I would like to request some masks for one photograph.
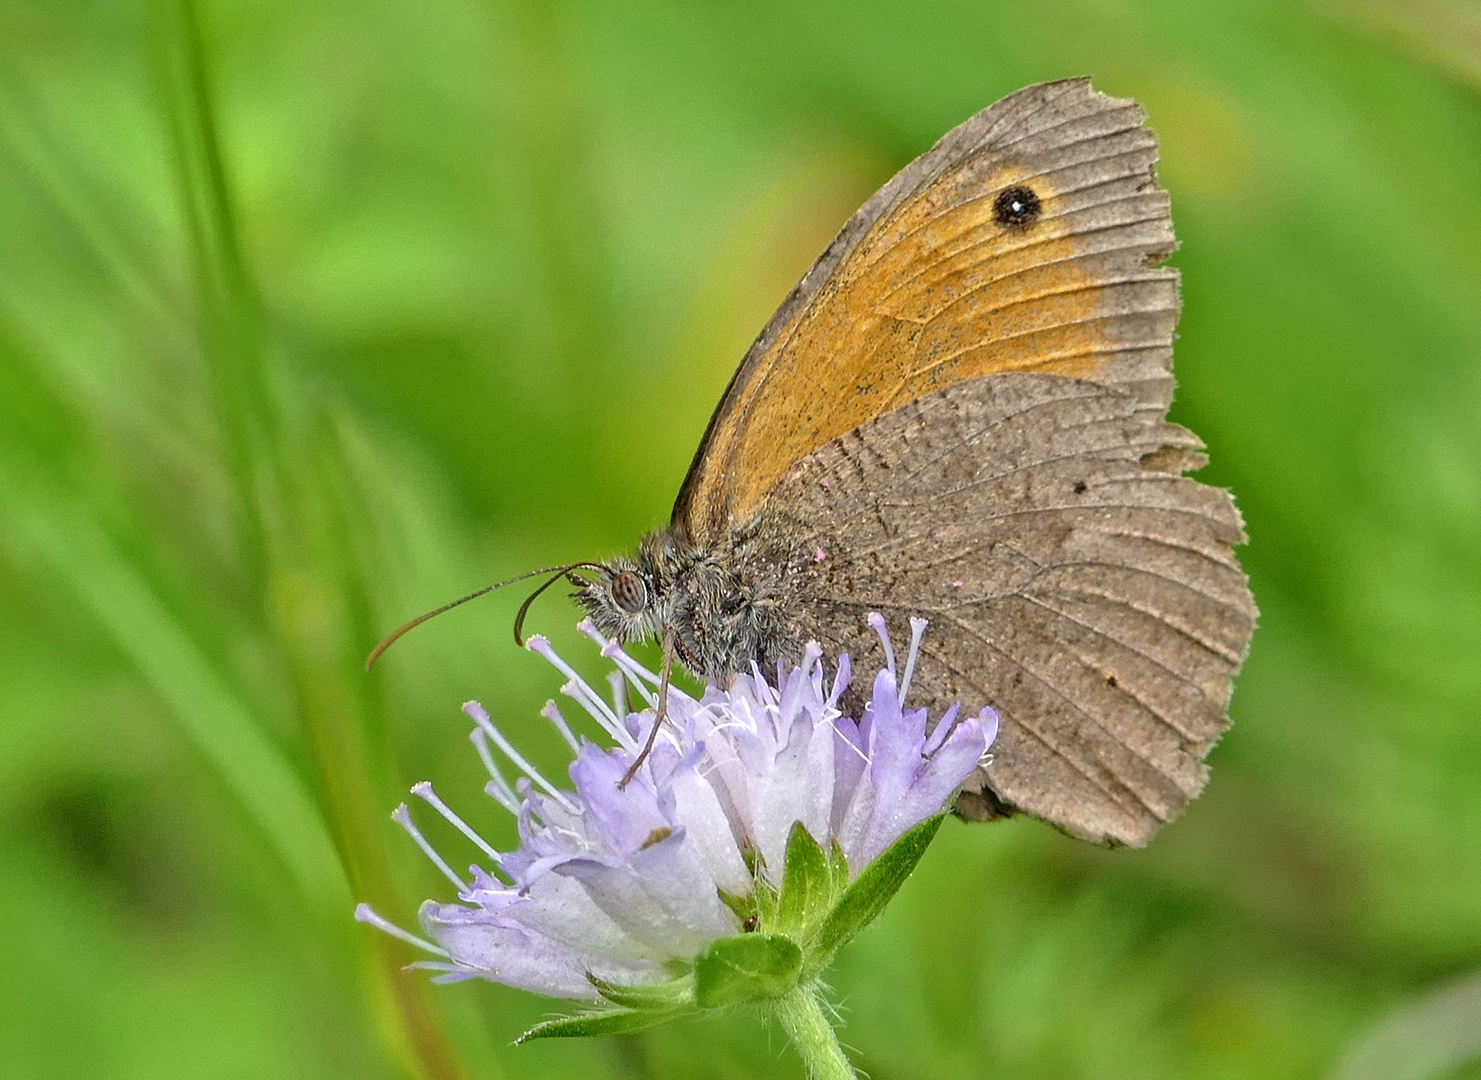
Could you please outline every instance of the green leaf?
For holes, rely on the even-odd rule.
[[[694,979],[690,974],[663,984],[639,986],[627,986],[611,983],[589,973],[587,978],[603,997],[614,1004],[628,1009],[641,1010],[669,1009],[691,1007],[694,1002]]]
[[[882,911],[916,866],[944,819],[943,813],[923,821],[900,837],[860,874],[845,891],[811,942],[804,978],[809,978],[828,966],[837,950],[850,940]]]
[[[810,927],[826,914],[834,899],[832,874],[828,859],[820,847],[799,821],[792,828],[787,845],[783,882],[779,900],[777,929],[793,932]]]
[[[516,1039],[516,1044],[543,1038],[591,1037],[623,1034],[646,1029],[679,1017],[688,1010],[684,1008],[661,1010],[640,1010],[624,1009],[602,1010],[549,1020],[526,1031]]]
[[[710,944],[695,962],[695,1001],[701,1008],[718,1008],[739,1003],[772,999],[781,996],[796,986],[802,962],[802,952],[796,943],[783,935],[756,933],[720,939]]]

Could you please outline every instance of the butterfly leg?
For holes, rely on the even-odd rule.
[[[658,696],[654,719],[643,747],[619,783],[619,789],[624,789],[633,778],[643,762],[652,751],[660,728],[667,718],[667,697],[675,651],[675,641],[673,627],[666,627],[663,636],[663,648]]]

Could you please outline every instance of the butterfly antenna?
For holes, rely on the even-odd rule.
[[[521,607],[515,629],[516,641],[522,645],[519,632],[525,614],[532,600],[562,576],[578,568],[588,567],[600,569],[600,563],[578,562],[563,566],[549,567],[533,570],[482,588],[421,615],[407,622],[385,637],[370,654],[366,662],[366,670],[370,671],[381,655],[393,644],[411,630],[437,616],[496,590],[512,584],[548,573],[557,575],[541,586]]]
[[[524,621],[529,610],[533,603],[541,594],[563,578],[579,587],[588,586],[589,582],[573,573],[574,569],[583,568],[603,569],[599,563],[574,563],[554,571],[553,576],[535,589],[520,606],[515,619],[513,630],[515,643],[523,648],[525,642],[522,633]]]

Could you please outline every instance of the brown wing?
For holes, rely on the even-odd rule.
[[[1166,194],[1154,184],[1157,143],[1138,104],[1100,95],[1082,78],[1032,86],[1003,99],[953,130],[877,192],[847,224],[766,327],[742,363],[713,418],[677,500],[673,521],[700,544],[719,542],[729,524],[749,521],[790,466],[823,444],[900,404],[954,383],[1001,371],[1038,371],[1088,377],[1133,389],[1148,405],[1164,411],[1171,398],[1171,343],[1178,307],[1176,271],[1153,266],[1175,249]],[[1038,202],[1016,221],[1009,196],[1024,189]]]
[[[960,383],[884,414],[822,447],[789,471],[768,502],[759,527],[774,549],[793,551],[791,579],[805,631],[832,651],[851,652],[858,670],[877,670],[883,657],[863,618],[872,609],[886,614],[897,643],[908,639],[907,615],[925,615],[931,622],[909,699],[938,715],[953,702],[997,707],[1002,725],[992,764],[969,784],[958,808],[985,817],[1003,802],[1088,839],[1142,845],[1200,789],[1205,777],[1204,755],[1227,725],[1224,706],[1253,629],[1255,608],[1231,546],[1245,539],[1229,494],[1182,477],[1181,470],[1202,464],[1199,441],[1126,389],[1064,376],[1009,372]],[[997,798],[973,795],[985,782]]]

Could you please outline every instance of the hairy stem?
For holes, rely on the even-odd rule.
[[[773,1005],[774,1012],[805,1065],[810,1080],[857,1080],[857,1075],[843,1051],[823,1006],[822,999],[816,984],[797,987]]]

